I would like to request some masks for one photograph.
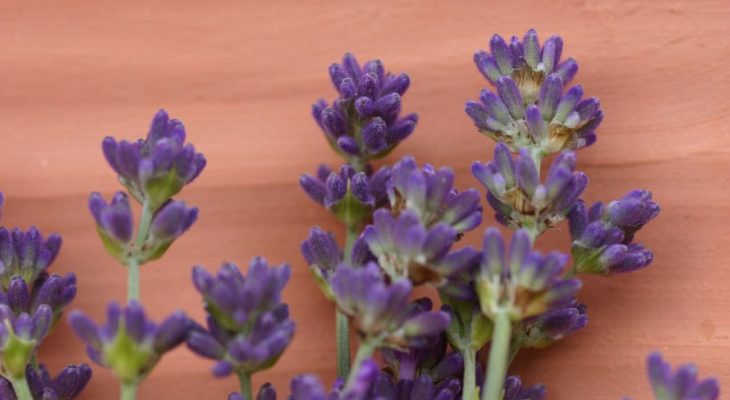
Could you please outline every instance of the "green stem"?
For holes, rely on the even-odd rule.
[[[128,301],[138,301],[140,298],[140,267],[139,262],[135,256],[128,261],[128,271],[127,297]]]
[[[120,400],[135,400],[137,392],[137,386],[138,386],[137,382],[122,382],[121,389]]]
[[[476,353],[471,345],[467,344],[462,352],[464,360],[463,390],[462,400],[477,400],[476,377]]]
[[[490,348],[485,386],[482,396],[482,400],[502,400],[502,393],[507,371],[508,355],[510,349],[511,331],[511,322],[506,309],[499,308],[495,314],[494,323],[494,331]]]
[[[253,395],[251,375],[250,373],[243,371],[238,371],[238,375],[240,386],[241,394],[245,396],[246,399],[253,399]]]
[[[358,349],[354,362],[352,370],[347,380],[343,393],[347,393],[356,380],[363,362],[372,356],[376,349],[379,347],[380,341],[372,338],[365,338]]]
[[[22,378],[11,378],[13,389],[15,393],[18,400],[33,400],[33,397],[31,393],[25,376],[20,377]]]
[[[337,378],[346,379],[349,373],[351,360],[350,355],[349,321],[346,315],[338,310],[336,312],[336,329],[337,351]],[[350,264],[352,260],[352,250],[354,243],[359,235],[359,230],[357,226],[349,225],[346,231],[346,236],[344,254],[344,260],[346,264]]]
[[[140,300],[140,261],[142,254],[142,248],[148,236],[152,218],[153,210],[148,201],[144,201],[143,206],[142,213],[133,250],[127,260],[128,274],[127,295],[128,301],[136,300]]]

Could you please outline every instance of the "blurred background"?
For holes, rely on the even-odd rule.
[[[181,308],[202,323],[202,302],[189,280],[193,264],[216,270],[224,259],[245,266],[254,254],[293,265],[294,274],[285,295],[298,326],[293,344],[274,368],[255,377],[256,386],[270,380],[286,395],[291,377],[309,371],[332,383],[335,364],[334,318],[331,306],[319,293],[298,250],[312,224],[342,233],[335,219],[305,196],[297,184],[300,173],[313,172],[319,163],[338,163],[310,115],[310,104],[318,98],[335,98],[327,67],[349,50],[362,61],[380,57],[389,71],[410,73],[413,85],[404,98],[404,110],[421,116],[416,133],[383,162],[390,163],[409,153],[419,161],[454,167],[459,188],[478,186],[468,171],[472,161],[490,159],[494,143],[478,133],[462,110],[487,84],[471,62],[474,51],[487,48],[491,34],[520,35],[533,26],[544,39],[556,33],[565,39],[563,57],[574,56],[581,66],[576,78],[588,95],[600,97],[606,115],[595,145],[578,153],[579,168],[592,178],[585,196],[589,201],[616,199],[632,188],[649,188],[663,207],[660,217],[639,234],[639,240],[656,253],[650,269],[626,276],[588,279],[579,299],[588,304],[590,323],[582,332],[545,350],[521,352],[512,370],[530,384],[546,383],[550,399],[591,399],[646,398],[645,355],[659,349],[674,363],[696,361],[703,375],[714,375],[730,391],[730,205],[730,40],[730,4],[727,0],[491,2],[483,1],[308,1],[0,2],[0,189],[7,196],[2,224],[63,234],[64,246],[51,271],[78,273],[79,293],[70,309],[81,309],[101,320],[108,301],[125,299],[125,270],[105,254],[85,204],[91,190],[109,195],[120,187],[99,151],[103,136],[132,139],[145,135],[152,116],[162,106],[186,124],[189,139],[210,161],[202,176],[179,197],[201,209],[200,221],[159,260],[142,268],[142,300],[155,319]],[[237,388],[236,378],[214,380],[209,371],[212,364],[181,347],[165,357],[141,388],[140,399],[222,399]],[[63,322],[41,350],[41,358],[54,372],[68,363],[89,362],[82,345]],[[98,367],[81,399],[116,399],[117,383],[108,371]],[[568,249],[567,224],[539,239],[540,249]],[[477,246],[481,235],[475,231],[461,242]],[[495,221],[487,210],[482,229]]]

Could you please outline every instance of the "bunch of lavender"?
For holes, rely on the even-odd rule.
[[[71,314],[70,323],[75,332],[86,344],[89,357],[100,365],[112,369],[121,382],[121,399],[136,399],[137,386],[152,370],[163,354],[185,341],[192,324],[184,313],[177,311],[158,325],[148,320],[140,302],[140,266],[161,257],[175,240],[191,227],[198,215],[198,210],[172,198],[199,175],[206,165],[204,155],[196,152],[193,146],[185,143],[186,133],[183,124],[179,120],[170,119],[164,110],[160,110],[154,117],[146,138],[132,142],[106,137],[102,143],[103,154],[127,192],[116,192],[108,203],[100,193],[91,193],[89,200],[89,208],[97,226],[97,230],[107,252],[128,269],[127,307],[111,303],[108,307],[106,325],[100,327],[78,310]],[[142,208],[139,224],[135,233],[130,197],[140,204]]]
[[[66,307],[76,297],[76,277],[72,272],[64,276],[48,273],[48,269],[60,251],[61,237],[53,233],[46,238],[33,226],[25,232],[17,228],[10,230],[0,226],[0,398],[11,400],[73,399],[80,393],[91,378],[91,369],[86,365],[69,365],[52,380],[44,365],[38,363],[37,351],[43,341],[50,333]],[[0,211],[5,201],[0,192]]]
[[[604,117],[597,98],[584,98],[581,85],[566,88],[577,72],[577,64],[572,58],[561,60],[563,43],[561,37],[553,36],[541,45],[534,30],[529,30],[522,40],[514,36],[509,44],[497,34],[491,39],[489,52],[480,51],[473,57],[478,69],[496,88],[496,92],[484,89],[478,102],[467,102],[465,111],[481,132],[497,141],[493,160],[485,164],[477,162],[472,167],[473,176],[487,189],[487,201],[494,210],[497,221],[516,231],[507,257],[501,237],[496,231],[487,231],[482,261],[472,281],[482,312],[493,323],[486,382],[482,395],[483,400],[502,399],[501,383],[505,380],[508,365],[520,349],[526,347],[543,347],[582,328],[587,322],[586,307],[574,298],[581,284],[574,276],[581,274],[605,274],[632,271],[648,266],[653,258],[652,252],[632,240],[635,233],[660,212],[649,191],[636,190],[606,206],[599,202],[588,210],[580,198],[588,183],[587,175],[576,171],[576,151],[596,142],[596,129]],[[528,251],[533,241],[566,218],[570,220],[573,260],[572,268],[563,268],[568,256],[555,253],[543,256]],[[542,161],[546,156],[557,153],[544,179],[540,179]],[[469,277],[462,275],[451,287],[469,286]]]
[[[187,344],[192,351],[199,355],[216,361],[212,371],[215,376],[222,377],[234,373],[238,376],[242,395],[247,399],[253,399],[252,374],[273,366],[293,338],[295,323],[289,318],[288,305],[281,302],[281,294],[290,276],[290,266],[270,267],[264,258],[257,257],[252,260],[246,276],[233,264],[227,263],[223,265],[216,276],[212,276],[201,267],[194,267],[193,272],[193,283],[203,297],[207,316],[207,329],[197,326],[188,337]],[[259,398],[268,398],[269,387],[265,385],[259,392]]]

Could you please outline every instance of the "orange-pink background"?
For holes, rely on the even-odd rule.
[[[730,251],[730,178],[730,41],[730,4],[725,0],[619,1],[615,0],[534,2],[336,1],[123,2],[91,1],[0,3],[0,187],[7,199],[2,224],[62,233],[65,243],[53,272],[75,271],[79,277],[79,294],[73,305],[99,319],[108,300],[124,300],[125,271],[104,253],[86,209],[87,194],[97,189],[108,195],[119,188],[99,149],[100,139],[108,134],[130,139],[143,135],[154,112],[161,106],[186,123],[191,141],[207,155],[210,164],[198,181],[182,193],[181,198],[202,208],[199,222],[159,261],[143,268],[142,298],[155,319],[179,308],[201,321],[201,300],[188,281],[192,264],[215,268],[225,259],[244,266],[253,254],[293,264],[294,274],[285,296],[299,325],[293,344],[274,369],[256,376],[255,382],[273,381],[284,395],[290,377],[308,371],[332,381],[335,362],[332,307],[320,296],[297,250],[311,224],[339,230],[336,221],[302,194],[296,180],[321,162],[337,163],[310,116],[309,106],[317,97],[334,98],[326,67],[350,50],[363,59],[380,57],[390,71],[408,71],[414,84],[405,98],[405,111],[416,111],[422,116],[416,133],[385,161],[391,162],[408,153],[420,161],[455,167],[460,188],[476,185],[468,171],[471,161],[489,159],[493,143],[478,134],[463,112],[463,102],[475,98],[486,83],[471,63],[473,51],[486,48],[491,33],[518,34],[533,26],[543,37],[559,33],[566,40],[564,54],[575,56],[582,67],[576,80],[601,101],[606,114],[596,145],[579,153],[579,167],[592,177],[586,196],[589,201],[613,199],[636,186],[651,189],[664,209],[659,219],[639,234],[640,240],[657,253],[650,269],[628,276],[588,279],[580,298],[589,304],[590,324],[583,332],[549,349],[521,353],[513,369],[531,383],[546,382],[551,399],[617,399],[624,395],[648,399],[643,360],[648,352],[658,348],[673,362],[697,361],[703,375],[715,375],[730,391]],[[209,375],[210,364],[181,347],[165,357],[141,388],[140,399],[222,399],[238,386],[235,378],[216,380]],[[41,350],[41,359],[55,371],[66,363],[87,361],[81,344],[62,323]],[[98,367],[82,399],[114,399],[117,395],[116,382],[108,372]],[[542,249],[567,246],[566,227],[539,240]],[[480,234],[474,232],[464,242],[477,245]],[[495,223],[489,214],[483,226]]]

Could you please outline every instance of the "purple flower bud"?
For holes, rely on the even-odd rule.
[[[91,368],[87,364],[75,365],[69,365],[62,370],[55,378],[52,378],[49,372],[43,364],[39,364],[37,369],[29,364],[26,369],[26,377],[31,393],[34,398],[45,400],[49,399],[70,400],[78,396],[91,378],[92,374]]]
[[[152,219],[150,230],[153,242],[169,242],[174,240],[188,230],[197,219],[198,211],[197,207],[188,208],[184,202],[171,200],[156,212]]]
[[[310,231],[308,239],[302,242],[301,247],[302,253],[310,266],[316,266],[325,278],[332,274],[338,264],[342,261],[343,257],[342,252],[338,246],[332,234],[324,231],[318,227],[313,227]]]
[[[9,231],[5,228],[0,228],[0,283],[3,289],[7,290],[13,276],[21,276],[29,286],[39,279],[56,257],[60,249],[61,237],[55,234],[51,234],[44,240],[43,236],[34,226],[26,231],[16,229]]]
[[[524,387],[519,376],[510,376],[505,379],[504,400],[544,400],[546,397],[546,389],[544,385],[537,385],[527,388]]]
[[[370,123],[363,128],[362,133],[363,141],[368,150],[373,154],[379,153],[386,149],[387,145],[386,139],[387,127],[385,122],[380,117],[376,117],[371,119]]]

